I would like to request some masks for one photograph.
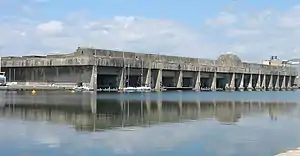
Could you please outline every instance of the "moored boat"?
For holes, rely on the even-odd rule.
[[[128,92],[126,93],[131,92],[151,92],[152,91],[151,87],[142,86],[140,87],[126,87],[122,89],[120,89],[120,92]]]

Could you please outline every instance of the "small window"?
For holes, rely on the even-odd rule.
[[[83,51],[81,51],[82,56],[83,55]]]

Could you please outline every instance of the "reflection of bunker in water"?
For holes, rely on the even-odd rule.
[[[295,108],[297,104],[292,102],[281,103],[271,102],[251,102],[247,101],[243,102],[225,101],[205,101],[185,102],[181,101],[177,102],[167,101],[137,101],[99,100],[97,102],[97,115],[92,113],[89,105],[87,104],[60,105],[54,104],[52,105],[48,104],[46,105],[34,103],[21,104],[17,104],[13,106],[14,111],[11,111],[11,106],[7,104],[2,109],[0,115],[7,118],[19,118],[27,120],[40,121],[45,121],[63,124],[72,125],[78,130],[89,130],[87,131],[112,129],[113,128],[131,126],[146,126],[158,124],[176,123],[185,121],[196,120],[200,121],[208,118],[215,119],[222,123],[229,124],[237,122],[242,117],[257,113],[271,114],[268,112],[272,111],[272,116],[289,113]]]
[[[224,102],[215,103],[219,106],[215,108],[217,112],[215,117],[220,123],[227,124],[231,124],[237,122],[241,117],[241,112],[236,110],[235,102],[228,101]]]

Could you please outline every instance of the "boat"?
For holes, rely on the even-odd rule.
[[[142,87],[136,87],[138,92],[151,92],[152,90],[152,88],[150,87],[144,86],[140,86]]]
[[[225,91],[230,91],[230,87],[228,83],[226,83],[225,86]]]
[[[90,91],[90,88],[89,88],[85,86],[77,86],[73,88],[74,91],[79,92],[86,91]]]
[[[152,91],[151,87],[142,86],[140,87],[126,87],[120,90],[123,92],[128,92],[126,93],[135,92],[151,92]]]
[[[142,86],[144,85],[137,87],[128,86],[130,85],[129,81],[130,77],[130,67],[128,64],[127,69],[127,71],[124,71],[127,73],[126,86],[128,87],[123,88],[119,88],[119,92],[124,92],[128,93],[135,92],[151,92],[152,90],[152,88],[147,86]],[[142,66],[141,73],[141,77],[143,77],[143,64]],[[142,83],[142,80],[141,81]]]
[[[137,88],[136,90],[136,87],[126,87],[121,90],[124,92],[136,92]]]
[[[5,72],[0,72],[0,86],[6,86],[7,82],[7,79],[5,75]]]

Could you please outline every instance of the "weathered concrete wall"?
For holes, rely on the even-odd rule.
[[[53,66],[76,66],[89,65],[93,65],[95,60],[93,59],[95,58],[87,57],[80,57],[68,56],[70,57],[64,56],[66,57],[54,57],[56,58],[50,57],[44,57],[40,58],[32,57],[34,58],[23,57],[13,58],[7,57],[3,57],[1,63],[1,67],[34,67]]]
[[[280,67],[258,64],[242,62],[236,58],[231,58],[232,55],[226,55],[222,57],[215,60],[192,58],[170,56],[150,54],[135,53],[96,49],[79,48],[75,53],[66,55],[54,55],[39,57],[22,57],[12,58],[10,57],[2,58],[2,67],[34,67],[57,66],[91,66],[97,64],[99,66],[116,67],[121,68],[128,65],[132,68],[149,68],[156,69],[173,70],[196,71],[209,72],[232,73],[249,73],[256,74],[260,73],[269,74],[291,75],[295,76],[298,75],[297,69],[289,67]]]
[[[214,72],[219,72],[230,73],[234,72],[239,73],[249,73],[256,74],[260,73],[271,74],[275,74],[277,75],[279,71],[281,75],[297,75],[297,71],[295,68],[285,67],[279,67],[256,64],[241,63],[243,64],[240,66],[231,67],[223,65],[216,65],[194,64],[185,64],[178,62],[179,63],[161,62],[154,62],[144,61],[133,59],[128,59],[118,58],[98,58],[99,61],[97,62],[98,66],[119,67],[124,67],[124,61],[128,65],[133,68],[148,68],[151,62],[151,68],[154,69],[177,70],[193,71]],[[2,68],[9,67],[34,67],[57,66],[92,66],[95,62],[95,58],[91,57],[67,57],[63,58],[42,58],[26,59],[22,58],[16,59],[2,59]]]
[[[71,66],[67,67],[23,67],[11,68],[13,67],[7,68],[2,68],[2,71],[6,72],[7,79],[11,82],[15,81],[20,82],[62,82],[60,83],[67,82],[82,82],[86,83],[90,82],[92,71],[92,66],[82,66],[80,67],[76,66],[74,67]]]
[[[171,56],[151,54],[135,53],[131,52],[127,52],[108,50],[98,49],[80,48],[73,54],[76,56],[96,56],[102,58],[98,65],[110,65],[119,66],[125,63],[131,65],[129,66],[140,68],[142,64],[146,67],[149,67],[149,63],[151,63],[151,67],[156,69],[161,68],[169,70],[179,70],[180,67],[183,70],[192,71],[196,71],[200,69],[201,71],[214,72],[214,71],[221,72],[249,72],[255,74],[262,72],[268,74],[277,74],[278,71],[283,75],[290,73],[297,75],[296,69],[287,67],[280,67],[258,64],[254,63],[238,62],[236,64],[236,60],[229,60],[225,61],[196,58],[192,58]]]
[[[295,79],[295,84],[300,87],[300,78],[299,77]]]

